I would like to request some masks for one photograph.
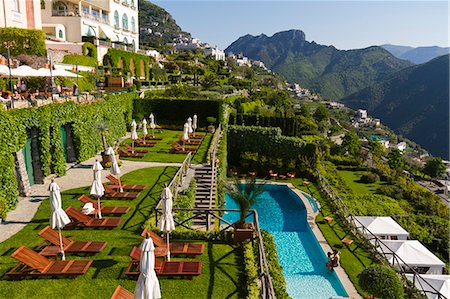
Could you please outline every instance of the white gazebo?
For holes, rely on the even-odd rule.
[[[408,265],[419,273],[428,274],[442,274],[445,264],[421,243],[416,240],[384,240],[377,243],[377,250],[386,256],[390,264],[394,265],[400,269],[401,267],[408,273]]]
[[[406,276],[418,289],[423,291],[429,299],[440,299],[438,292],[442,295],[450,299],[450,275],[432,275],[426,274],[418,276],[411,274],[406,274]]]
[[[395,220],[390,217],[366,216],[355,216],[356,221],[354,223],[357,229],[361,231],[368,239],[372,239],[374,235],[380,239],[385,240],[408,240],[409,233],[398,224]]]

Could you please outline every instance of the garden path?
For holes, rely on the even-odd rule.
[[[6,221],[0,222],[0,243],[8,239],[14,235],[27,225],[33,218],[39,207],[41,202],[49,196],[48,187],[52,177],[48,177],[44,184],[36,184],[31,187],[30,197],[20,197],[17,208],[7,214]],[[60,187],[62,191],[91,185],[93,178],[92,167],[96,159],[101,160],[101,156],[99,155],[88,160],[72,166],[67,172],[65,176],[55,178],[55,180]],[[132,161],[122,160],[123,164],[121,167],[121,175],[138,169],[150,167],[172,166],[179,167],[182,163],[166,163],[154,162]],[[109,170],[102,170],[102,178],[105,182],[105,176],[109,174]]]

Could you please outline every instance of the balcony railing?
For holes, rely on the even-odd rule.
[[[128,2],[127,1],[123,1],[122,4],[123,5],[127,7],[129,7],[130,6]]]

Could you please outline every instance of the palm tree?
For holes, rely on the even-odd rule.
[[[264,191],[264,183],[256,183],[256,177],[252,176],[251,178],[242,181],[237,177],[233,175],[233,183],[229,184],[223,184],[226,190],[230,197],[231,197],[238,203],[240,211],[240,220],[236,224],[237,227],[242,228],[244,227],[247,214],[251,206],[256,202],[258,198]]]

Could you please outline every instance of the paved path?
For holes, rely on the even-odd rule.
[[[48,188],[50,181],[48,177],[44,184],[36,184],[31,187],[31,195],[28,197],[22,197],[20,198],[16,209],[8,213],[5,221],[0,224],[0,243],[8,239],[14,235],[27,225],[33,218],[41,202],[49,196]],[[101,160],[101,155],[95,157],[74,166],[69,169],[64,177],[59,177],[55,179],[62,191],[91,185],[93,178],[92,167],[96,159]],[[182,163],[170,163],[148,162],[122,160],[123,164],[121,167],[121,175],[138,169],[150,167],[173,166],[179,167]],[[102,172],[102,179],[106,181],[105,176],[110,173],[107,169]]]

